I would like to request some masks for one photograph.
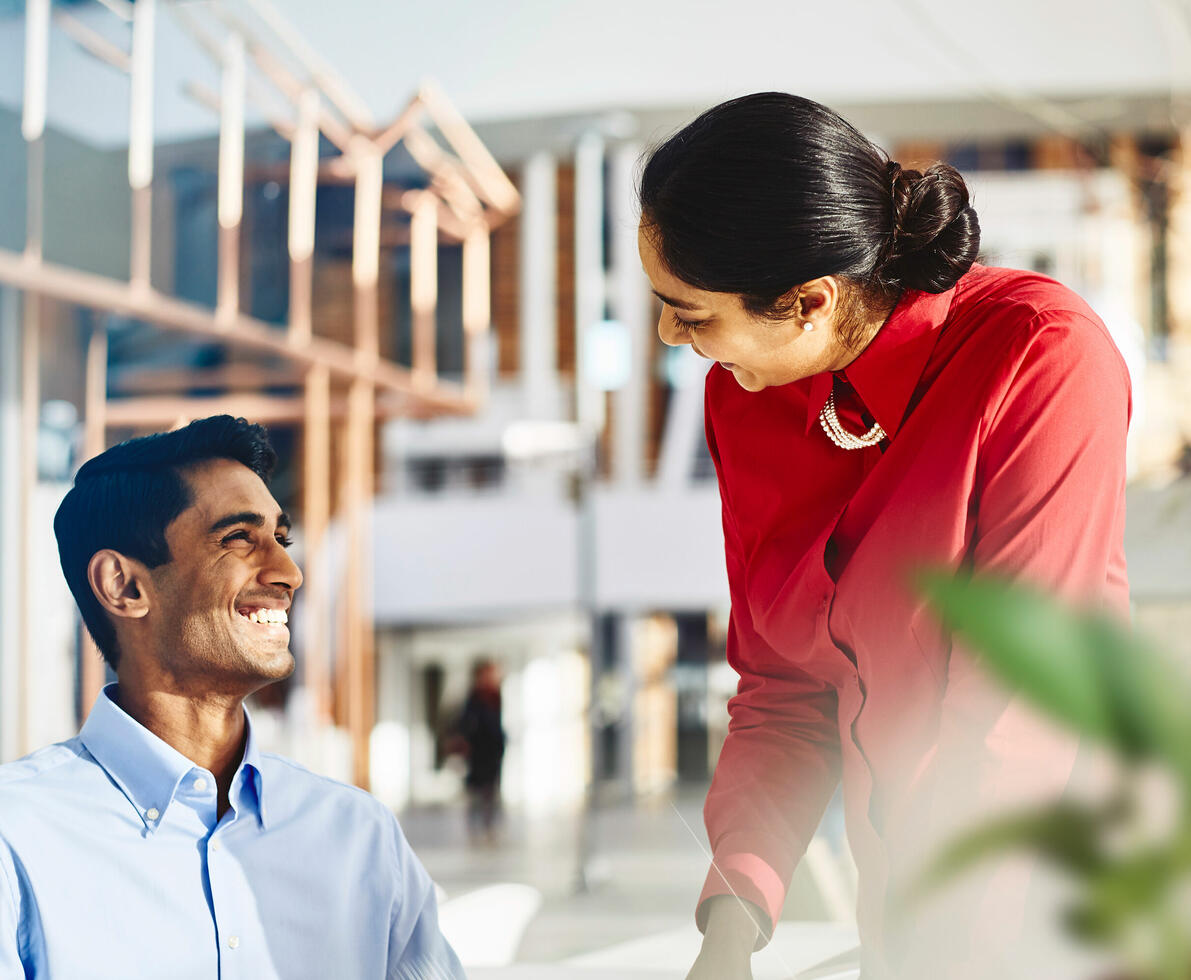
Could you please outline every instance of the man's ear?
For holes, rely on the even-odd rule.
[[[88,565],[88,581],[93,592],[102,607],[111,615],[126,618],[143,618],[149,611],[149,603],[144,586],[148,571],[143,564],[112,549],[102,549],[93,555]]]

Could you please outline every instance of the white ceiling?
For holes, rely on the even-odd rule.
[[[1191,92],[1191,0],[1004,0],[994,5],[981,0],[732,0],[384,0],[275,0],[288,19],[365,100],[380,123],[396,113],[423,77],[433,76],[472,121],[521,118],[618,108],[637,109],[706,105],[748,91],[782,88],[832,104],[1032,97]],[[51,34],[50,124],[97,145],[118,146],[127,134],[127,78],[83,55],[57,28]],[[160,140],[182,139],[215,131],[215,117],[180,94],[181,83],[192,79],[218,90],[217,72],[164,10],[158,16],[156,124]],[[23,20],[0,21],[0,104],[19,105],[23,68]],[[128,28],[98,5],[70,9],[114,40],[127,46]],[[190,0],[186,8],[203,15],[208,0]]]

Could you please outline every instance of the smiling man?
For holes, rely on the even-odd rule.
[[[290,522],[265,485],[276,458],[263,428],[226,415],[118,445],[83,465],[54,519],[62,567],[85,623],[119,680],[103,690],[79,736],[0,768],[0,977],[53,978],[320,978],[457,978],[465,974],[438,929],[434,886],[389,811],[364,791],[324,778],[258,748],[243,699],[294,670],[287,619],[302,574],[288,553]]]

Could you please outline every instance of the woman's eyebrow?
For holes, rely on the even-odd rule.
[[[663,295],[655,289],[651,292],[666,304],[672,307],[689,311],[703,308],[699,305],[690,303]]]

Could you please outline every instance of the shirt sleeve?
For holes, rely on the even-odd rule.
[[[400,893],[394,903],[391,917],[387,979],[393,980],[466,980],[464,971],[455,953],[439,928],[436,894],[432,880],[406,840],[395,817],[389,817],[393,820]]]
[[[1130,413],[1130,383],[1122,358],[1100,325],[1078,313],[1046,313],[1036,322],[1000,402],[988,416],[974,489],[975,531],[967,557],[972,570],[1034,585],[1071,603],[1128,613],[1128,593],[1123,544],[1125,509],[1125,445]],[[992,680],[967,649],[957,642],[952,649],[941,709],[934,792],[930,815],[923,822],[930,851],[937,853],[946,841],[999,813],[1030,807],[1059,797],[1077,770],[1079,739],[1035,711],[1029,703]],[[994,933],[1023,928],[1032,872],[1026,864],[1000,863],[978,871],[964,884],[969,923],[985,924]],[[972,932],[943,927],[939,931],[968,949],[987,948]]]
[[[1128,593],[1123,542],[1125,513],[1125,446],[1130,414],[1130,390],[1127,370],[1113,343],[1099,325],[1075,313],[1047,313],[1032,335],[1000,404],[991,415],[979,459],[974,491],[975,531],[968,553],[971,570],[1032,584],[1071,603],[1101,606],[1127,615]],[[943,707],[944,728],[986,741],[999,707],[1009,699],[998,694],[989,699],[985,675],[961,646],[953,649]]]
[[[740,676],[737,694],[729,701],[729,730],[718,760],[703,813],[714,859],[695,912],[697,926],[706,929],[708,898],[733,894],[756,905],[769,919],[761,922],[760,946],[767,941],[780,914],[791,876],[815,831],[839,779],[840,761],[836,692],[830,686],[806,674],[777,653],[754,629],[745,592],[745,563],[725,484],[708,404],[706,415],[708,445],[719,476],[731,610],[727,642],[727,660]]]
[[[20,902],[13,872],[5,843],[0,839],[0,977],[15,978],[36,976],[36,972],[28,972],[21,953],[20,924]]]

